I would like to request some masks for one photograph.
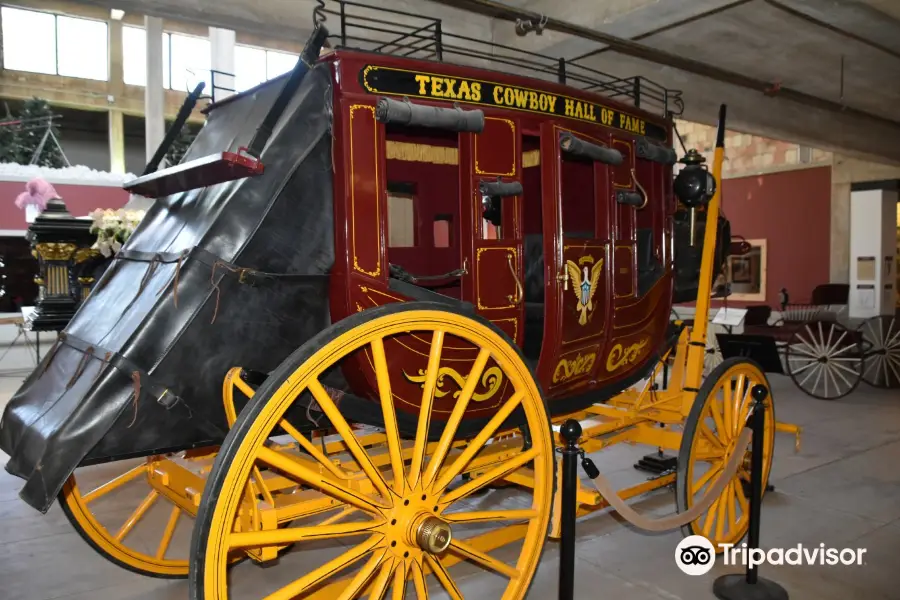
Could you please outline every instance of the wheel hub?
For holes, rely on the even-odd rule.
[[[422,550],[431,554],[440,554],[446,551],[452,540],[452,531],[448,523],[437,517],[432,515],[424,515],[418,521],[415,531],[415,539],[416,543]]]

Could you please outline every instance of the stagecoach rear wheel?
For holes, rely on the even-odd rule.
[[[864,349],[865,361],[862,378],[870,385],[881,388],[900,388],[900,314],[892,316],[877,316],[866,320],[859,326],[858,331],[861,336]]]
[[[540,390],[517,348],[504,334],[484,319],[433,303],[410,302],[369,309],[333,325],[303,345],[268,377],[242,412],[227,437],[211,471],[192,540],[190,589],[193,600],[220,600],[239,597],[277,599],[317,597],[428,598],[428,588],[445,591],[452,599],[465,597],[457,583],[474,569],[496,575],[496,597],[508,600],[524,598],[538,564],[550,523],[555,463],[548,413]],[[295,482],[304,493],[316,492],[332,506],[324,521],[300,522],[276,531],[239,531],[235,525],[254,466]],[[321,381],[326,373],[360,350],[369,353],[377,380],[375,407],[383,420],[384,442],[376,446],[362,445]],[[385,347],[397,347],[391,339],[412,334],[429,344],[414,435],[400,437]],[[306,452],[290,452],[272,444],[287,411],[307,392],[314,398],[331,428],[339,433],[346,450],[341,456],[323,454],[314,446],[301,444]],[[477,348],[477,356],[449,415],[432,412],[442,350],[462,344]],[[281,545],[294,542],[294,550],[274,567],[269,590],[241,582],[241,566],[226,575],[225,560],[230,549]],[[511,386],[490,418],[478,423],[462,443],[457,429],[489,359]],[[510,504],[478,507],[472,494],[521,468],[534,483]],[[499,427],[512,415],[517,424],[528,429],[530,445],[522,446],[522,436],[498,436]]]
[[[705,379],[695,399],[684,427],[678,460],[676,480],[676,500],[679,513],[688,510],[717,480],[730,456],[735,452],[744,452],[745,459],[732,480],[706,513],[682,528],[684,535],[702,535],[711,541],[719,553],[723,550],[720,544],[736,544],[747,534],[749,523],[750,445],[737,449],[738,438],[747,421],[753,401],[749,391],[759,383],[771,391],[765,402],[766,415],[764,437],[763,470],[763,489],[767,483],[771,467],[774,448],[775,420],[771,389],[764,373],[757,364],[742,358],[732,358],[724,361]]]
[[[800,389],[810,396],[824,400],[836,400],[854,391],[862,379],[864,368],[863,350],[858,333],[848,329],[839,323],[831,321],[818,320],[805,323],[796,330],[787,343],[786,352],[786,365],[789,376]]]
[[[194,520],[180,508],[155,491],[146,480],[147,471],[153,464],[151,460],[141,459],[124,463],[111,463],[78,469],[67,481],[59,495],[62,510],[75,529],[99,554],[122,568],[150,577],[178,579],[188,577],[188,533]],[[176,529],[182,536],[176,539]]]

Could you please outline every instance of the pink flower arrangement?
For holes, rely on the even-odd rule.
[[[26,191],[18,195],[15,201],[16,206],[21,209],[25,209],[28,206],[37,206],[41,211],[45,210],[49,201],[60,197],[52,185],[42,178],[34,178],[26,184]]]

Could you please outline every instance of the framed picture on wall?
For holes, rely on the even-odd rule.
[[[752,277],[751,273],[752,267],[752,262],[748,256],[731,257],[731,280],[733,283],[746,284],[752,283]]]
[[[732,294],[729,299],[742,301],[761,302],[766,301],[767,247],[767,241],[763,239],[750,239],[745,241],[750,245],[750,252],[739,256],[730,256],[726,266],[726,276],[731,285]]]

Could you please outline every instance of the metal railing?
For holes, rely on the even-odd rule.
[[[327,23],[332,34],[329,38],[332,46],[375,52],[405,57],[478,66],[555,81],[582,90],[597,93],[612,99],[668,117],[681,115],[684,108],[681,91],[668,89],[642,76],[623,78],[612,75],[577,62],[550,56],[443,30],[442,20],[398,10],[372,6],[349,0],[334,0],[320,12],[336,18],[337,24]]]

